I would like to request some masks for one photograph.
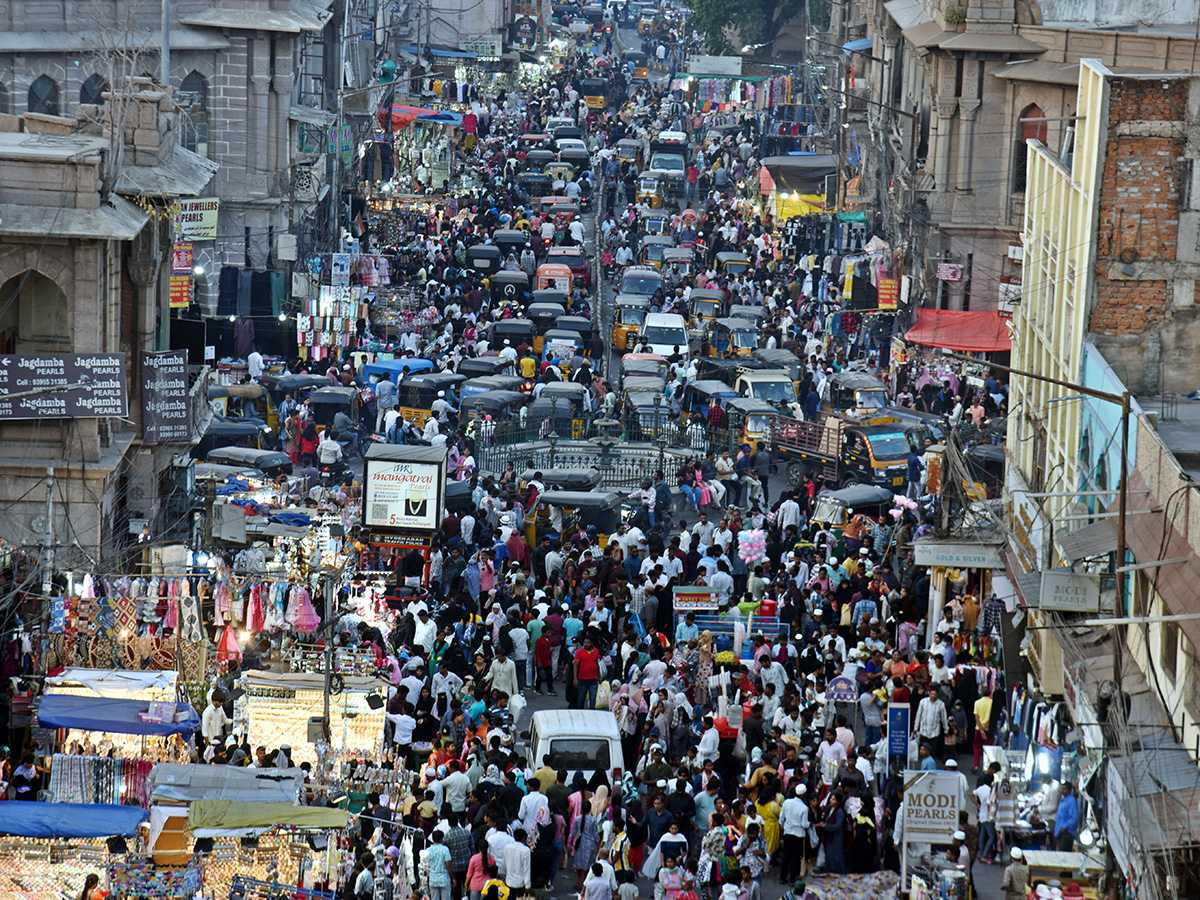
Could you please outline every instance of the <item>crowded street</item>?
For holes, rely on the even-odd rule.
[[[199,396],[194,435],[170,458],[187,495],[168,530],[132,508],[141,469],[126,472],[129,535],[115,556],[55,537],[55,467],[45,465],[44,543],[0,544],[14,586],[0,796],[0,898],[308,900],[1088,900],[1151,895],[1121,892],[1120,857],[1098,844],[1113,813],[1097,747],[1142,713],[1113,676],[1088,679],[1047,649],[1049,628],[1097,667],[1131,665],[1071,614],[1094,616],[1151,563],[1126,563],[1125,504],[1153,490],[1127,472],[1130,392],[1046,375],[1059,401],[1115,402],[1123,417],[1089,433],[1126,455],[1082,493],[1044,461],[1055,431],[1017,432],[1009,389],[1020,376],[1010,319],[937,304],[908,308],[917,267],[911,242],[884,227],[857,175],[856,127],[812,112],[813,63],[775,63],[747,38],[741,55],[717,54],[691,6],[610,2],[548,4],[519,52],[465,31],[455,47],[430,48],[436,12],[403,52],[372,57],[359,84],[342,39],[336,117],[296,108],[278,118],[328,157],[329,185],[289,176],[292,192],[332,193],[326,239],[271,245],[293,257],[289,282],[223,266],[215,282],[216,324],[198,338],[204,376],[196,381],[195,336],[179,340],[181,404]],[[1059,552],[1024,553],[1022,541],[1051,532],[1028,503],[1070,497],[1068,521],[1102,522]],[[206,274],[190,243],[172,265],[189,315]],[[1013,453],[1035,453],[1035,491],[1012,474]],[[147,392],[172,387],[147,356],[138,366]],[[938,290],[960,291],[962,272],[937,258]],[[1120,539],[1097,504],[1114,497],[1120,470]],[[1122,562],[1104,580],[1085,561],[1113,551]],[[1191,552],[1164,533],[1158,555],[1184,562]],[[1076,692],[1102,709],[1085,720],[1074,712]],[[1141,599],[1125,624],[1159,614]]]

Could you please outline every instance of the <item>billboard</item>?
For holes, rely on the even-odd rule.
[[[1041,609],[1080,613],[1097,613],[1100,608],[1100,580],[1099,575],[1055,569],[1041,571],[1040,597],[1038,605]]]
[[[191,437],[191,414],[189,404],[188,355],[186,350],[171,350],[156,352],[142,352],[142,404],[144,439],[148,442],[174,442],[189,441]]]
[[[374,457],[375,447],[365,463],[363,508],[364,524],[369,528],[383,528],[434,532],[440,525],[445,496],[445,449],[441,448],[441,459],[431,458],[429,451],[415,450],[411,459]],[[398,445],[387,449],[403,450]],[[402,454],[390,453],[393,458]]]
[[[96,418],[127,415],[127,391],[124,353],[68,354],[42,353],[30,355],[0,355],[0,420],[63,417]],[[15,399],[5,398],[9,394],[25,394]],[[68,389],[67,385],[82,385]]]
[[[959,773],[940,771],[906,771],[904,775],[904,799],[905,811],[903,831],[905,840],[941,844],[949,844],[952,834],[958,829],[958,795]]]
[[[188,241],[207,241],[216,239],[220,200],[216,198],[201,198],[179,200],[179,209],[175,224],[177,236]]]

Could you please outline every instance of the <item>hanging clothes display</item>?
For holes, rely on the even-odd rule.
[[[149,806],[150,785],[149,781],[154,762],[149,760],[83,755],[53,754],[48,788],[53,803],[96,803],[100,804]]]

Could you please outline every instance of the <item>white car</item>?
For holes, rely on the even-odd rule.
[[[689,351],[689,337],[685,320],[682,315],[671,313],[648,313],[639,332],[639,338],[645,338],[648,344],[648,352],[668,357],[677,352],[686,356]]]
[[[564,138],[556,141],[556,147],[559,152],[566,150],[582,150],[587,153],[587,147],[584,140],[576,138]]]

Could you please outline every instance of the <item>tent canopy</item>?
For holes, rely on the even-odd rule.
[[[824,194],[824,178],[838,172],[838,157],[826,154],[813,154],[811,155],[784,155],[767,157],[762,160],[762,166],[767,170],[778,189],[789,193],[796,192],[803,194]]]
[[[230,766],[160,763],[151,770],[153,802],[190,802],[205,799],[222,799],[239,801],[296,803],[303,784],[303,772],[298,767],[284,770],[273,768],[241,768]]]
[[[148,818],[148,812],[140,807],[102,804],[78,804],[35,802],[0,802],[0,834],[37,838],[93,838],[118,836],[133,837],[139,825]]]
[[[1008,329],[1008,320],[996,312],[978,311],[940,310],[920,308],[917,312],[917,321],[904,337],[908,342],[963,352],[1008,352],[1011,348],[1011,340]]]
[[[220,799],[207,799],[190,803],[188,826],[194,830],[202,828],[267,828],[284,825],[315,829],[333,829],[344,828],[348,820],[348,812],[341,809],[303,806],[284,803],[239,802]]]
[[[70,667],[65,669],[57,676],[47,678],[46,683],[50,685],[81,684],[103,697],[119,699],[132,699],[144,691],[157,690],[174,692],[178,674],[174,671],[150,671],[116,670]]]
[[[178,734],[188,737],[200,728],[200,718],[189,704],[177,703],[176,710],[188,714],[183,721],[157,723],[140,721],[138,713],[147,711],[148,705],[146,701],[54,694],[44,696],[36,712],[40,727],[158,736]]]

